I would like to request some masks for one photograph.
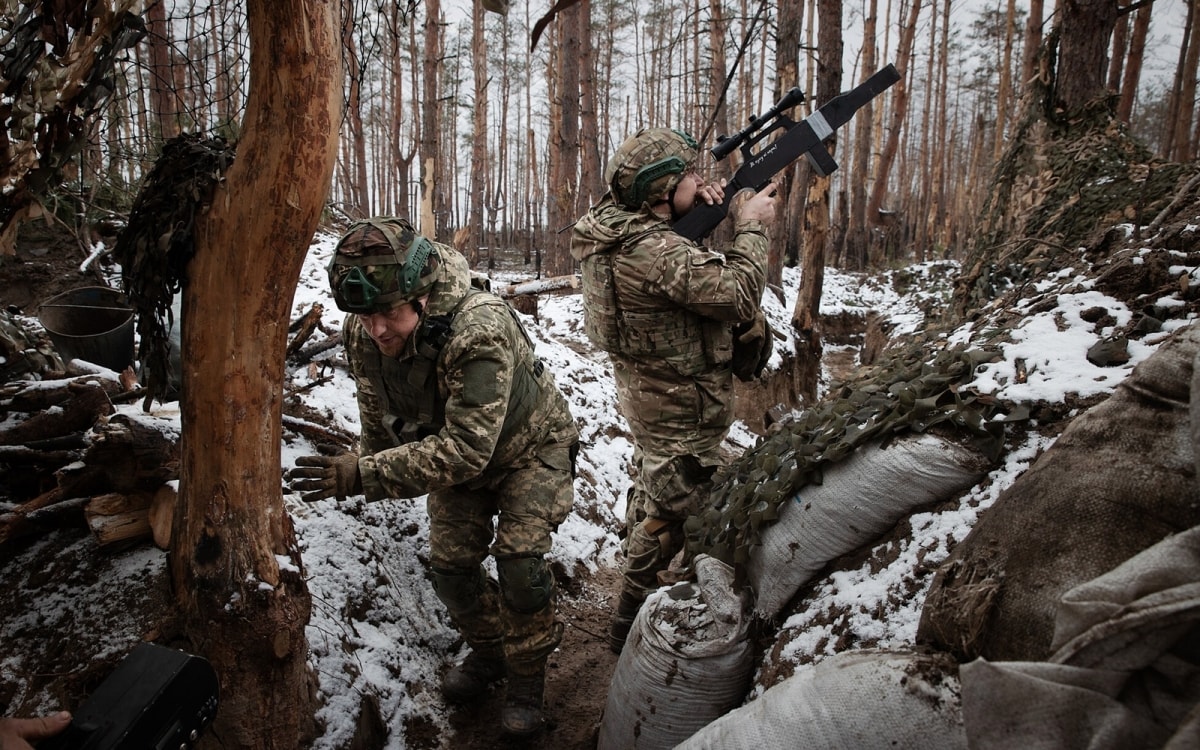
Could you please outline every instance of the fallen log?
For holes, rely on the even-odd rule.
[[[334,445],[348,449],[356,442],[356,437],[344,431],[331,427],[327,427],[284,414],[282,418],[282,426],[300,435],[320,442]]]
[[[284,357],[289,357],[297,353],[318,327],[323,313],[323,306],[315,303],[306,314],[289,326],[289,333],[295,334],[287,346]]]
[[[73,433],[86,430],[93,426],[99,418],[113,413],[114,409],[105,390],[100,386],[88,385],[77,389],[74,395],[61,403],[59,407],[40,412],[9,429],[0,431],[0,445],[18,445],[61,437]]]
[[[576,274],[567,275],[514,283],[493,289],[494,293],[503,298],[513,297],[521,295],[534,294],[565,289],[578,289],[580,285],[580,276]]]
[[[8,446],[0,445],[0,464],[11,466],[30,466],[51,467],[50,471],[78,460],[82,457],[82,451],[59,449],[45,449],[30,445],[24,445]]]
[[[342,342],[341,332],[339,331],[331,335],[327,338],[313,343],[308,346],[298,350],[293,353],[289,347],[288,356],[291,361],[300,364],[306,364],[310,362],[318,355],[324,352],[339,346]]]

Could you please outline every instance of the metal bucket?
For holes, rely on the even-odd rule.
[[[132,364],[134,355],[134,313],[123,293],[108,287],[83,287],[57,295],[43,302],[39,309],[39,321],[65,361],[80,359],[120,372]]]

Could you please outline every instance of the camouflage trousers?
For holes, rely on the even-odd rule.
[[[638,444],[634,453],[636,476],[628,497],[626,516],[626,535],[622,542],[624,561],[622,569],[624,591],[640,601],[659,586],[658,573],[668,568],[672,560],[683,548],[685,542],[683,524],[687,517],[701,509],[708,500],[713,484],[713,476],[724,460],[716,447],[700,455],[670,455],[645,451]]]
[[[484,574],[482,562],[490,553],[500,565],[504,560],[536,560],[538,567],[551,547],[551,536],[573,507],[573,472],[553,468],[534,459],[530,465],[491,473],[468,488],[461,485],[430,493],[428,500],[430,523],[431,565],[435,571],[457,571],[477,578],[479,585],[472,603],[456,612],[451,608],[451,619],[472,650],[489,657],[504,656],[511,672],[537,671],[561,640],[562,625],[557,619],[552,573],[548,580],[551,591],[545,606],[534,612],[522,611],[510,603],[522,594],[502,590],[503,574],[500,582]]]

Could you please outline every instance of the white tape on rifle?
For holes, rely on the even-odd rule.
[[[817,111],[810,115],[806,120],[819,140],[823,141],[833,134],[834,130],[820,111]]]

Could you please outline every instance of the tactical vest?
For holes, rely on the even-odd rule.
[[[449,314],[427,317],[420,330],[415,355],[401,360],[382,356],[377,347],[364,347],[363,360],[364,370],[381,402],[383,427],[399,445],[437,434],[445,424],[444,400],[438,396],[437,362],[443,347],[455,333],[454,323],[462,312],[480,305],[493,304],[503,305],[528,345],[530,356],[516,366],[507,412],[497,443],[502,446],[518,428],[528,423],[541,392],[540,377],[544,370],[542,360],[532,357],[533,345],[515,311],[505,301],[472,288]]]
[[[637,358],[645,357],[664,360],[682,375],[696,375],[713,365],[729,363],[732,352],[732,339],[728,324],[704,318],[680,307],[645,313],[639,313],[621,309],[613,260],[614,249],[593,253],[581,263],[585,332],[592,343],[607,352]],[[628,237],[622,246],[632,244],[642,237],[645,233]],[[646,282],[654,283],[655,278],[646,278]]]

